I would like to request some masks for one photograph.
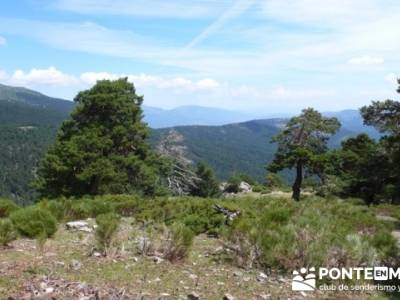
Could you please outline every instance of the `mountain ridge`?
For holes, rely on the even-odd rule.
[[[0,85],[0,137],[2,142],[0,146],[0,167],[1,173],[9,175],[0,177],[0,195],[9,196],[15,199],[31,199],[33,192],[29,185],[33,177],[38,164],[53,141],[58,127],[68,116],[74,105],[71,101],[49,97],[24,88],[13,88],[7,90],[4,85]],[[211,165],[221,180],[228,178],[232,173],[237,172],[245,173],[261,181],[265,177],[267,164],[272,160],[277,146],[271,143],[271,137],[283,128],[288,118],[270,118],[250,120],[221,125],[185,125],[151,129],[150,142],[155,149],[163,137],[171,130],[176,130],[183,138],[183,143],[187,150],[188,157],[192,162],[204,161]],[[338,147],[343,139],[365,132],[376,138],[380,135],[374,129],[364,126],[359,112],[355,110],[347,110],[343,112],[331,112],[329,116],[336,116],[345,124],[339,132],[331,138],[329,143],[331,147]],[[194,106],[190,106],[177,111],[185,111],[191,116],[190,110]],[[175,110],[165,110],[161,113],[167,113]],[[172,114],[169,118],[173,119],[177,116]],[[11,181],[4,178],[14,179]],[[145,111],[150,109],[144,107]]]

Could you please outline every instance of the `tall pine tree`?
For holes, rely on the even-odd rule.
[[[156,192],[158,181],[158,170],[160,166],[160,161],[151,151],[146,141],[148,130],[142,120],[143,116],[141,106],[144,97],[137,95],[134,86],[126,78],[114,81],[102,80],[90,89],[79,93],[75,98],[76,106],[69,119],[64,122],[58,132],[55,144],[50,148],[39,169],[35,185],[41,196],[56,197],[61,195],[70,196],[95,195],[109,193],[126,193],[139,192],[145,194],[152,194]]]
[[[301,188],[305,168],[308,168],[309,173],[313,171],[313,162],[315,157],[327,151],[327,142],[330,136],[337,132],[340,127],[339,121],[335,118],[330,118],[324,117],[317,111],[311,108],[303,110],[300,115],[290,119],[283,131],[273,137],[273,142],[278,142],[278,149],[275,158],[268,168],[269,171],[276,172],[287,168],[291,169],[296,168],[296,177],[292,187],[292,198],[299,201]]]

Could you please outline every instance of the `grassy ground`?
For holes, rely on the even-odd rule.
[[[11,243],[9,247],[0,249],[0,299],[152,299],[185,299],[193,292],[197,293],[201,299],[222,299],[227,292],[237,299],[387,299],[384,294],[370,293],[348,293],[306,292],[291,292],[291,274],[272,268],[268,269],[255,267],[244,269],[227,260],[227,254],[223,248],[225,241],[220,238],[212,238],[204,234],[196,236],[188,258],[181,262],[173,263],[166,260],[160,261],[154,257],[157,253],[150,256],[137,254],[137,238],[143,235],[143,232],[133,217],[124,217],[117,234],[118,246],[107,257],[92,255],[95,242],[94,233],[66,230],[62,222],[53,238],[49,239],[41,251],[34,240],[21,238]],[[306,204],[301,205],[293,218],[301,222],[302,218],[314,222],[305,210]],[[349,224],[338,219],[345,219],[344,210],[338,210],[337,224]],[[323,211],[322,204],[313,204],[312,211],[317,215]],[[358,223],[360,235],[367,230],[361,224],[369,224],[370,218]],[[372,213],[381,215],[390,210],[387,206]],[[328,210],[335,211],[341,207],[341,203],[332,205]],[[268,207],[277,208],[275,202],[271,202]],[[267,278],[260,277],[260,272],[267,273]],[[242,209],[252,204],[248,202],[242,205]],[[345,210],[349,210],[349,206],[343,206]],[[323,223],[327,226],[333,226],[329,223]],[[93,218],[89,223],[94,224]],[[247,201],[243,199],[233,201]],[[289,222],[287,226],[294,226]],[[282,202],[283,208],[287,205]]]

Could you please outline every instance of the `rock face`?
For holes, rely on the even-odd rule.
[[[65,224],[66,229],[69,230],[75,230],[87,232],[93,232],[93,228],[85,221],[73,221]]]
[[[246,182],[242,181],[241,183],[240,181],[239,188],[239,192],[242,193],[247,193],[252,192],[252,188],[251,185]]]

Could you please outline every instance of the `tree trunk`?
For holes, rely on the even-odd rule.
[[[292,194],[292,198],[297,201],[301,200],[300,199],[300,195],[301,187],[303,176],[303,166],[302,162],[298,161],[296,167],[296,178],[292,188],[293,193]]]

